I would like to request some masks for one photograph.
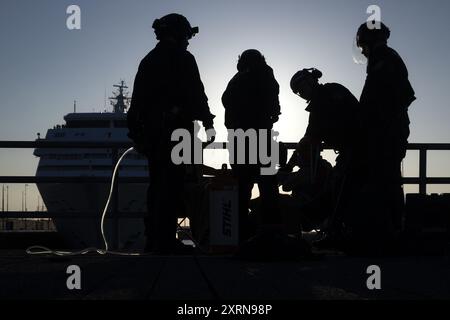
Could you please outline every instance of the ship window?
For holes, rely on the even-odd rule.
[[[107,154],[90,153],[88,153],[83,156],[87,159],[102,159],[107,158]]]
[[[100,120],[79,120],[75,121],[71,121],[67,122],[67,128],[109,128],[110,126],[110,121]]]
[[[146,166],[129,166],[121,168],[121,170],[128,171],[148,171],[148,167]]]
[[[61,137],[65,137],[65,133],[63,132],[56,132],[52,135],[56,138]]]
[[[71,171],[86,170],[90,168],[87,166],[52,166],[42,165],[41,167],[40,165],[40,170],[44,169],[47,170],[58,170]]]
[[[95,165],[97,166],[93,166],[89,167],[92,168],[94,170],[108,170],[108,171],[112,169],[112,166],[107,166]]]
[[[72,160],[81,159],[82,157],[82,155],[78,154],[50,154],[52,155],[48,155],[48,159],[67,160]]]
[[[140,154],[128,154],[127,157],[128,159],[141,160],[145,159],[145,156],[144,156]]]

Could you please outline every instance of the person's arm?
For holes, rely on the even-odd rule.
[[[261,105],[262,110],[264,110],[264,116],[269,118],[271,123],[277,122],[280,114],[281,114],[280,109],[281,110],[279,99],[279,85],[274,76],[273,72],[271,68],[267,66],[267,69],[262,71],[259,81],[259,87],[258,94],[260,98],[259,104]]]
[[[386,66],[387,79],[394,93],[395,99],[396,97],[396,102],[400,108],[404,110],[408,108],[412,102],[416,99],[414,90],[413,89],[408,78],[408,72],[406,66],[400,56],[394,51],[392,54],[391,58],[387,61]]]
[[[144,132],[144,128],[142,116],[143,105],[144,99],[143,95],[144,87],[144,76],[142,62],[135,77],[134,83],[132,97],[129,109],[127,113],[127,125],[129,130],[128,137],[136,143],[143,139]]]
[[[201,121],[206,129],[212,129],[214,124],[213,120],[216,116],[211,113],[208,103],[208,99],[205,93],[204,86],[201,79],[197,64],[193,55],[187,52],[187,73],[189,77],[184,85],[186,86],[186,90],[188,107],[192,113],[193,119]]]
[[[163,112],[161,101],[165,99],[166,95],[161,84],[165,81],[161,76],[161,64],[158,60],[156,63],[147,56],[140,63],[134,82],[132,97],[130,107],[127,113],[127,124],[129,131],[128,136],[135,144],[135,148],[141,153],[146,154],[146,150],[148,150],[153,141],[158,141],[157,135],[162,133],[164,127]]]
[[[221,98],[222,104],[225,110],[225,126],[228,128],[236,128],[240,126],[240,121],[239,112],[244,111],[240,108],[241,102],[238,96],[241,96],[239,89],[242,77],[241,78],[241,73],[237,72],[229,82]]]
[[[310,113],[308,123],[308,125],[305,133],[301,140],[298,142],[296,148],[285,166],[281,168],[281,171],[286,171],[291,172],[296,166],[300,166],[300,158],[303,154],[305,151],[305,146],[308,141],[310,141],[310,138],[314,136],[316,134],[315,129],[315,124],[316,120],[313,115],[313,113]]]

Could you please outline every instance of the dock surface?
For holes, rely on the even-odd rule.
[[[313,260],[276,262],[253,262],[237,260],[229,256],[207,256],[203,255],[183,256],[155,256],[149,255],[129,257],[90,255],[62,258],[29,256],[22,250],[10,250],[2,249],[0,253],[0,299],[85,299],[92,300],[101,299],[128,300],[132,299],[169,300],[283,300],[324,299],[328,300],[381,299],[450,299],[450,261],[448,256],[422,256],[379,258],[365,258],[349,257],[331,252]],[[69,265],[78,265],[81,271],[81,290],[68,290],[66,283],[69,276],[66,271]],[[378,265],[381,272],[381,290],[368,290],[367,279],[371,276],[366,272],[369,265]]]

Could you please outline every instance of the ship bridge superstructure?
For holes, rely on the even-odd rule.
[[[48,141],[67,142],[129,142],[126,111],[129,99],[124,91],[127,87],[123,80],[119,85],[115,85],[118,89],[110,99],[113,107],[112,112],[70,113],[64,117],[65,124],[55,126],[48,130],[44,139]],[[41,148],[34,150],[34,155],[40,158],[36,176],[100,176],[111,175],[112,167],[112,150],[101,148],[95,149],[89,148],[48,149]],[[121,176],[147,176],[147,159],[139,154],[132,151],[122,163],[120,172]]]

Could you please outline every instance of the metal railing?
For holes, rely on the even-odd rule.
[[[132,142],[58,142],[39,140],[34,141],[0,141],[0,149],[55,148],[83,148],[106,149],[110,150],[112,159],[113,169],[119,158],[120,150],[124,150],[132,146]],[[408,145],[408,150],[415,150],[419,151],[419,177],[403,177],[403,184],[419,185],[419,194],[426,194],[427,184],[450,184],[450,177],[427,177],[427,151],[450,151],[450,143],[414,143]],[[32,183],[36,184],[41,183],[110,183],[111,177],[48,177],[26,176],[0,176],[0,183],[10,183],[15,184]],[[99,213],[87,212],[35,212],[31,211],[25,212],[19,212],[9,211],[1,213],[0,218],[33,218],[88,217],[98,217]],[[148,183],[148,178],[144,177],[119,177],[116,180],[111,205],[111,211],[108,216],[115,219],[122,218],[135,218],[144,216],[144,212],[120,212],[118,208],[119,199],[117,183]],[[226,149],[227,143],[220,142],[216,142],[209,147],[212,149]],[[295,149],[297,143],[284,143],[288,149]]]

